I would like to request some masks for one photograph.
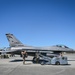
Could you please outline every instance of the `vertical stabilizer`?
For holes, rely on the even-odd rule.
[[[9,42],[9,45],[12,47],[21,46],[25,46],[12,34],[8,33],[7,35],[6,33],[6,36]]]

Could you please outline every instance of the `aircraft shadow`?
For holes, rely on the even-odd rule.
[[[58,65],[58,66],[70,66],[71,64],[60,64],[60,65]],[[54,65],[53,65],[54,66]],[[56,65],[57,66],[57,65]]]
[[[11,62],[22,62],[24,60],[20,59],[15,59],[13,60],[9,61]],[[33,61],[31,60],[25,60],[28,61]]]
[[[64,64],[61,66],[68,66],[72,64],[70,64]]]
[[[67,60],[70,61],[75,61],[75,60]]]

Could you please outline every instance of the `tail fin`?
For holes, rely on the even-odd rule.
[[[9,44],[11,47],[20,46],[25,46],[12,34],[8,33],[7,35],[6,33],[6,36],[9,42]]]

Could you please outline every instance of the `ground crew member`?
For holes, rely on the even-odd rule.
[[[23,64],[25,64],[25,59],[27,56],[27,52],[26,51],[22,51],[21,53],[23,58]]]
[[[39,63],[39,54],[40,53],[36,52],[36,63]]]

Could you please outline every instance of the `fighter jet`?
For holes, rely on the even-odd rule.
[[[21,55],[21,51],[25,51],[23,50],[27,51],[28,55],[31,56],[35,56],[36,53],[40,53],[44,55],[48,55],[55,56],[60,53],[63,52],[70,52],[74,51],[74,50],[64,45],[57,45],[44,47],[38,47],[25,45],[16,38],[13,34],[7,33],[6,36],[9,42],[9,46],[10,46],[7,51],[7,52],[15,54],[17,54]]]

